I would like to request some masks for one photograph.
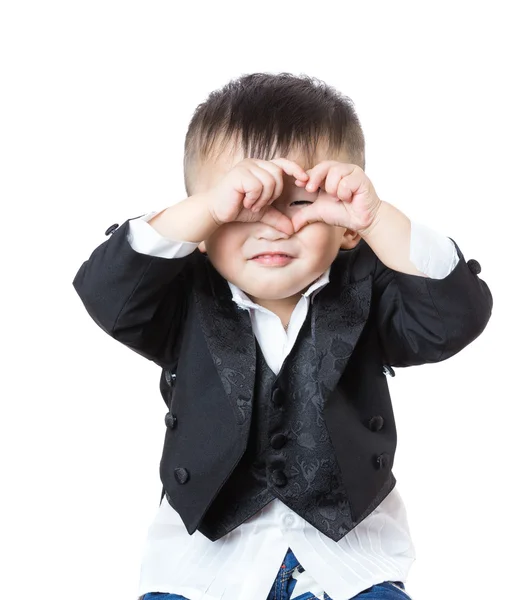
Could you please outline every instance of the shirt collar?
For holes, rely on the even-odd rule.
[[[228,284],[232,294],[232,300],[241,308],[247,309],[252,308],[264,311],[267,310],[255,303],[247,296],[245,292],[232,283],[228,281]],[[314,281],[302,295],[302,297],[307,297],[311,295],[311,302],[315,295],[329,283],[330,266],[321,276]]]

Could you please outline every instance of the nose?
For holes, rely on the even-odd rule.
[[[262,239],[270,241],[276,241],[282,239],[288,239],[289,235],[271,226],[264,223],[259,222],[255,230],[254,235],[255,239]]]

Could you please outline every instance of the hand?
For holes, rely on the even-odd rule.
[[[378,197],[371,182],[362,169],[356,165],[331,161],[323,161],[308,171],[309,179],[307,183],[295,182],[299,187],[305,187],[307,191],[312,192],[320,189],[317,199],[311,204],[298,211],[293,217],[292,221],[295,233],[306,225],[315,222],[323,222],[330,225],[344,227],[363,234],[369,230],[375,219],[382,201]]]
[[[255,159],[245,159],[234,166],[208,194],[208,208],[217,225],[236,221],[247,222],[261,221],[288,235],[292,235],[294,231],[292,221],[288,217],[271,205],[283,192],[283,173],[292,176],[304,186],[310,177],[297,163],[283,158],[278,158],[270,161]]]

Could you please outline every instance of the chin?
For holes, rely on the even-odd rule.
[[[279,300],[288,297],[284,290],[268,289],[265,287],[256,288],[258,287],[242,287],[243,291],[251,297],[267,300]]]
[[[256,286],[250,286],[241,288],[250,296],[266,300],[281,300],[289,298],[299,293],[305,286],[293,285],[295,286],[280,285],[274,284],[274,285],[264,282],[263,284]],[[239,284],[238,287],[242,287]]]

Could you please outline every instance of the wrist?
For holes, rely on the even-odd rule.
[[[199,193],[188,197],[186,201],[190,203],[191,211],[191,215],[194,220],[193,224],[194,232],[199,242],[205,241],[209,237],[223,224],[219,221],[212,208],[213,200],[208,193]]]
[[[205,214],[205,220],[209,225],[210,228],[214,227],[216,229],[225,223],[219,219],[215,211],[214,206],[215,203],[209,193],[204,193],[200,193],[192,196],[190,199],[199,204],[202,210]]]
[[[193,243],[199,243],[206,240],[219,226],[215,221],[209,208],[209,198],[204,194],[195,194],[171,206],[152,218],[149,222],[159,233],[165,237],[176,241],[180,240]]]
[[[370,226],[360,233],[361,236],[374,252],[383,264],[389,268],[402,273],[417,275],[423,275],[410,260],[411,223],[409,218],[395,206],[387,202],[382,202],[377,214]]]
[[[371,235],[383,218],[385,220],[385,215],[388,210],[389,205],[386,201],[379,200],[377,205],[374,211],[373,216],[369,225],[357,231],[359,235],[363,238],[365,238]]]

